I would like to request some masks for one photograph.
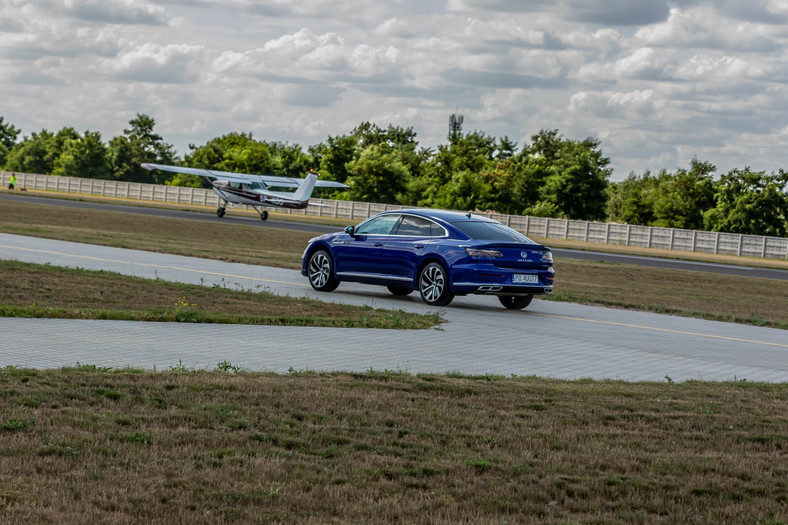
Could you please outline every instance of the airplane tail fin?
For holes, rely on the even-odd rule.
[[[293,194],[293,198],[299,201],[307,201],[311,196],[318,178],[319,174],[313,171],[310,171],[306,178],[301,182],[297,190]]]

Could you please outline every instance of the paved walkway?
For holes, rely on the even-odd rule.
[[[659,381],[695,379],[717,381],[744,379],[749,381],[788,382],[788,331],[537,300],[524,312],[505,311],[492,297],[460,297],[442,312],[449,322],[440,329],[410,331],[122,322],[0,318],[0,366],[51,368],[79,364],[164,370],[181,366],[210,370],[223,360],[246,369],[285,372],[292,370],[339,371],[394,370],[415,373],[516,374],[572,379],[583,378]],[[394,298],[381,288],[344,284],[333,294],[317,294],[296,271],[0,234],[0,258],[116,271],[120,273],[192,283],[253,289],[266,289],[283,294],[318,297],[325,300],[421,312],[429,310],[416,296]]]

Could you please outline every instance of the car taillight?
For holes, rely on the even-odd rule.
[[[500,251],[496,250],[487,249],[465,248],[466,252],[470,257],[475,258],[494,258],[503,257],[503,255]]]
[[[541,262],[546,263],[552,264],[553,262],[553,257],[551,252],[549,251],[545,251],[547,252],[543,252],[541,260]]]

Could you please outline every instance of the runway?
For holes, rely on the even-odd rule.
[[[458,297],[451,305],[441,310],[447,322],[438,329],[411,331],[187,324],[0,318],[0,366],[51,368],[81,364],[163,370],[178,366],[209,370],[224,360],[248,370],[284,373],[295,370],[344,371],[392,370],[413,373],[449,373],[536,376],[569,379],[589,378],[634,381],[738,380],[776,382],[788,382],[788,332],[775,329],[547,301],[536,299],[526,311],[506,311],[494,297]],[[12,235],[0,234],[0,258],[90,269],[102,269],[130,275],[212,286],[272,291],[279,294],[417,312],[432,310],[416,296],[392,297],[382,288],[344,283],[333,293],[315,293],[298,271]]]

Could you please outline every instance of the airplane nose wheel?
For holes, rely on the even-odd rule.
[[[217,215],[220,219],[221,218],[225,215],[226,211],[224,207],[218,207],[217,210]]]
[[[263,210],[260,215],[261,220],[263,221],[267,220],[269,214],[267,210]]]

